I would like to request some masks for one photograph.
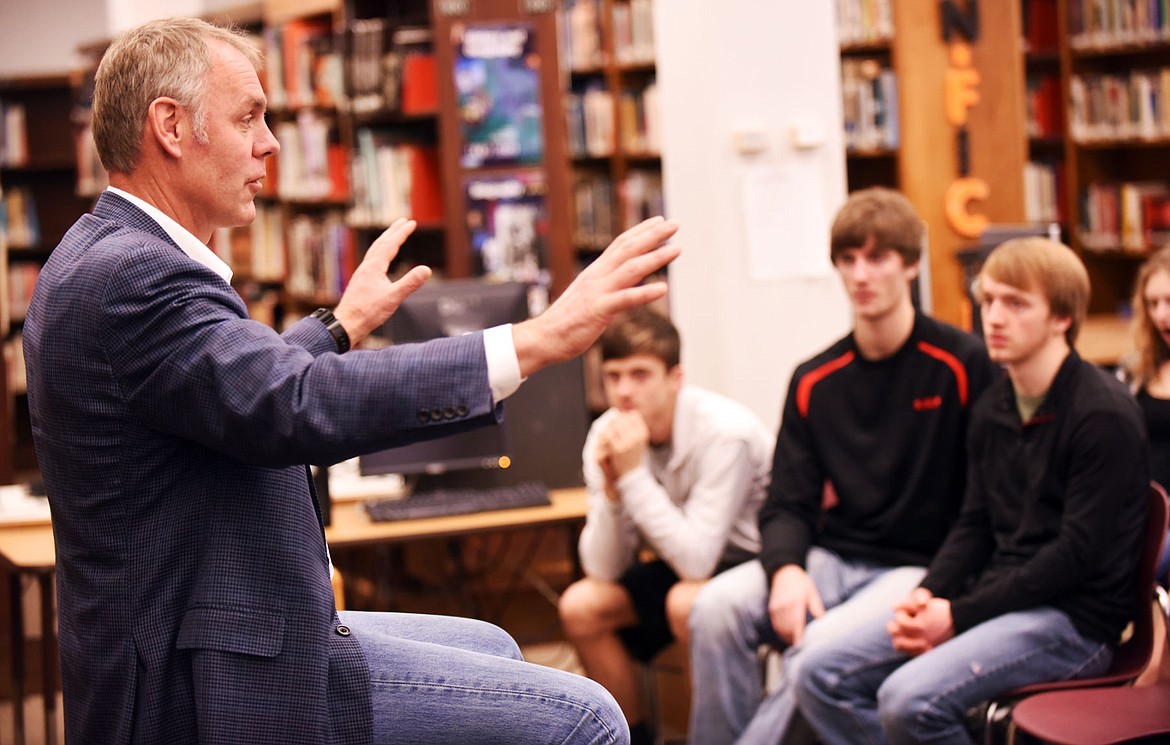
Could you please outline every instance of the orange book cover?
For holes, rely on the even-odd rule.
[[[282,29],[284,77],[289,106],[293,108],[312,105],[314,101],[313,61],[315,56],[313,45],[315,39],[330,35],[330,27],[327,21],[299,19],[287,22]]]
[[[437,112],[438,106],[437,62],[434,53],[410,53],[403,58],[401,104],[401,112],[408,114],[423,114]]]
[[[266,174],[261,187],[260,196],[269,197],[276,197],[278,188],[278,158],[274,156],[265,159],[265,166]]]
[[[348,150],[341,144],[333,143],[328,146],[327,155],[327,162],[330,184],[330,192],[328,197],[329,201],[349,201],[351,192],[350,187],[350,164]]]
[[[422,224],[440,223],[443,219],[442,194],[439,171],[439,161],[437,149],[429,146],[415,145],[405,145],[409,152],[411,185],[410,190],[410,205],[412,218]]]

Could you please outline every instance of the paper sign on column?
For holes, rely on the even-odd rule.
[[[815,159],[798,159],[779,165],[762,165],[749,168],[745,173],[743,183],[744,222],[749,262],[749,277],[757,282],[796,278],[822,277],[830,273],[828,224],[829,220],[825,213],[820,163]]]

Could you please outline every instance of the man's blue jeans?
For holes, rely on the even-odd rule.
[[[629,742],[628,726],[615,700],[601,685],[579,675],[525,662],[515,642],[505,631],[485,622],[461,618],[415,614],[342,611],[338,614],[360,643],[370,668],[374,742],[378,745],[393,743],[468,743],[597,745]]]
[[[1112,660],[1113,646],[1081,636],[1064,613],[1048,606],[997,616],[915,658],[895,651],[885,626],[892,612],[834,644],[809,652],[794,682],[798,705],[825,745],[870,743],[929,744],[970,742],[964,723],[968,709],[1021,685],[1099,675],[1107,669]]]
[[[756,652],[763,643],[779,644],[768,614],[769,583],[760,561],[752,560],[713,577],[700,591],[690,615],[692,675],[692,702],[689,741],[703,745],[722,745],[729,742],[775,744],[784,734],[795,708],[790,678],[808,652],[839,637],[848,635],[871,619],[885,614],[918,584],[926,569],[912,566],[894,568],[869,562],[847,561],[832,552],[814,547],[807,553],[806,570],[819,591],[827,613],[808,625],[801,645],[783,650],[783,677],[765,698]]]

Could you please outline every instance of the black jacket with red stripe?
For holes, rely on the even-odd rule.
[[[989,359],[982,343],[975,336],[919,314],[909,339],[896,353],[882,360],[863,359],[851,333],[820,354],[798,366],[789,387],[776,448],[768,497],[759,515],[762,538],[761,560],[769,576],[786,563],[804,566],[806,551],[815,544],[851,560],[867,560],[889,565],[927,565],[958,514],[965,483],[965,437],[971,403],[1001,374]]]

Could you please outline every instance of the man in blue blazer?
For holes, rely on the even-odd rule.
[[[661,297],[664,287],[639,283],[678,255],[672,222],[652,219],[621,236],[543,315],[521,324],[427,344],[348,352],[430,276],[422,266],[392,283],[387,268],[415,224],[402,219],[374,242],[337,307],[297,322],[281,335],[252,319],[229,283],[231,271],[204,245],[216,228],[249,223],[267,158],[280,149],[265,122],[258,54],[241,36],[199,21],[167,18],[129,31],[113,43],[96,72],[94,134],[112,186],[69,232],[43,268],[23,332],[36,448],[52,510],[56,543],[61,662],[67,738],[71,743],[216,743],[525,742],[612,743],[629,738],[621,713],[605,691],[582,677],[524,663],[513,640],[497,628],[472,620],[335,611],[329,557],[306,463],[328,462],[497,420],[501,402],[529,373],[585,351],[617,311]]]

